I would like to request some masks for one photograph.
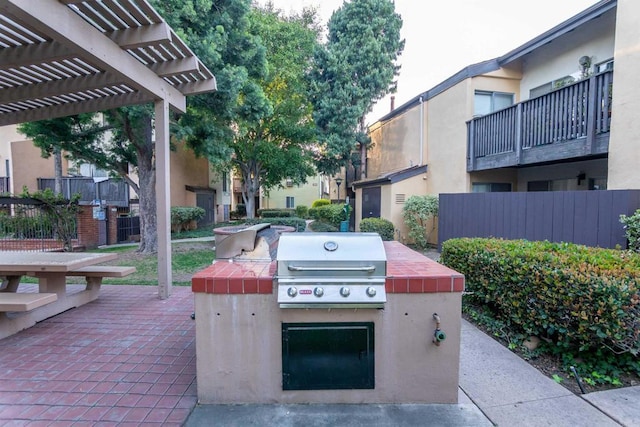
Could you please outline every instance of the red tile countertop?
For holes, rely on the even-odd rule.
[[[387,259],[387,268],[386,291],[390,293],[423,293],[446,292],[462,292],[464,288],[464,279],[463,275],[428,258],[417,252],[410,249],[398,242],[384,242]],[[194,275],[192,279],[192,291],[199,293],[226,294],[271,294],[273,290],[273,280],[276,270],[276,262],[252,261],[231,262],[226,261],[216,261],[210,266]]]

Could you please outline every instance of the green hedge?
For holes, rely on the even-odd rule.
[[[307,218],[308,216],[308,212],[309,208],[307,206],[303,205],[297,205],[295,209],[295,216],[299,217],[300,218]]]
[[[265,218],[275,218],[292,217],[296,217],[296,211],[293,209],[258,209],[258,216]]]
[[[176,206],[171,208],[171,224],[172,232],[179,232],[183,230],[187,230],[193,228],[193,223],[203,218],[205,214],[205,210],[203,208],[190,206]]]
[[[329,224],[339,229],[340,222],[348,219],[348,215],[345,211],[345,204],[328,204],[315,208],[309,209],[309,216],[317,221],[324,222]]]
[[[316,199],[316,200],[312,202],[312,208],[317,208],[323,206],[330,205],[331,203],[331,201],[327,199]]]
[[[273,225],[279,225],[290,226],[295,228],[297,232],[301,232],[305,231],[306,227],[306,222],[304,219],[295,217],[285,217],[283,218],[261,218],[247,219],[246,222],[247,225],[253,225],[261,223],[269,223]]]
[[[493,239],[453,239],[442,243],[441,262],[465,275],[467,291],[473,301],[485,304],[502,318],[519,327],[527,334],[539,336],[549,342],[554,352],[561,354],[569,353],[575,357],[594,356],[606,359],[622,353],[632,358],[617,356],[615,363],[635,363],[635,369],[640,370],[637,356],[640,351],[640,297],[639,289],[640,271],[640,256],[628,251],[593,248],[567,243],[532,242],[522,240],[512,241]]]
[[[394,240],[395,228],[392,222],[388,220],[381,218],[365,218],[360,221],[359,227],[361,232],[374,232],[379,234],[384,241],[390,241]]]

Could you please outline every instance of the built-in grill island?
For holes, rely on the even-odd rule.
[[[195,297],[198,399],[202,403],[457,403],[458,385],[461,294],[465,284],[463,276],[396,242],[383,242],[376,233],[281,233],[270,259],[263,256],[247,256],[245,247],[241,256],[215,260],[211,266],[193,276],[192,285]]]

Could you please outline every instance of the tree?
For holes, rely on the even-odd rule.
[[[307,82],[304,77],[317,39],[318,29],[313,11],[305,11],[302,15],[285,18],[270,5],[241,16],[230,14],[246,7],[249,12],[250,1],[228,1],[219,3],[236,5],[223,14],[216,9],[197,9],[201,1],[186,8],[184,1],[167,1],[161,8],[171,6],[172,12],[166,15],[170,24],[179,28],[184,39],[217,77],[220,91],[196,97],[188,103],[188,112],[177,121],[177,136],[186,141],[198,155],[205,156],[215,168],[222,171],[233,169],[243,178],[243,197],[249,219],[255,215],[255,197],[260,189],[267,190],[279,185],[286,177],[299,184],[314,172],[311,164],[310,149],[314,126],[311,116],[311,107],[306,100]],[[183,20],[170,20],[180,16],[189,16],[190,25],[185,28]],[[220,47],[215,54],[207,50],[212,44]]]
[[[254,199],[260,189],[267,190],[280,186],[284,179],[289,179],[295,184],[304,183],[308,177],[314,174],[312,151],[312,144],[315,134],[315,125],[312,119],[312,108],[307,98],[308,84],[305,75],[318,39],[319,29],[316,23],[315,10],[305,10],[302,15],[283,16],[281,11],[275,10],[270,4],[263,9],[254,9],[250,16],[251,27],[250,32],[260,37],[266,49],[267,71],[265,76],[256,80],[270,107],[251,117],[244,116],[236,122],[237,126],[231,146],[233,153],[231,163],[234,169],[241,174],[243,184],[243,197],[249,218],[253,218],[255,211]]]
[[[156,217],[154,144],[152,139],[153,107],[149,105],[117,108],[104,112],[102,117],[104,124],[99,119],[97,114],[86,114],[36,122],[22,125],[27,135],[34,138],[34,142],[45,152],[60,150],[67,152],[70,158],[92,164],[116,174],[127,182],[139,196],[141,223],[141,240],[138,252],[153,253],[157,251],[157,221]],[[130,164],[138,176],[138,182],[132,179],[129,173]]]
[[[64,117],[59,119],[45,120],[34,122],[29,122],[18,125],[18,131],[33,140],[34,144],[41,149],[42,157],[47,158],[54,155],[54,172],[55,180],[54,191],[56,195],[62,194],[62,152],[61,145],[66,142],[70,142],[78,138],[78,136],[82,129],[94,126],[93,118],[94,114],[90,113]]]
[[[375,102],[396,89],[395,78],[400,70],[396,62],[404,47],[404,41],[399,37],[403,19],[395,12],[394,2],[390,0],[351,0],[334,12],[328,23],[328,38],[326,44],[314,54],[315,67],[309,75],[313,83],[311,95],[314,108],[314,118],[318,126],[320,149],[316,162],[320,171],[331,174],[350,162],[355,165],[360,164],[363,179],[366,172],[366,151],[370,142],[365,129],[365,116],[372,108]],[[357,144],[360,150],[360,160],[350,157]]]

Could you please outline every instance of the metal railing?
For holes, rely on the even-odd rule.
[[[45,204],[38,200],[27,198],[0,197],[0,251],[57,251],[66,249],[63,235],[77,240],[77,219],[70,223],[66,222],[62,223],[60,218],[45,208]],[[60,227],[64,227],[64,233]]]

